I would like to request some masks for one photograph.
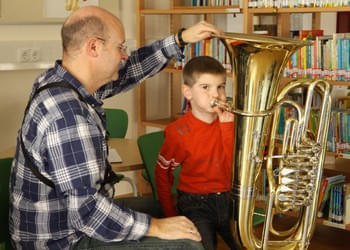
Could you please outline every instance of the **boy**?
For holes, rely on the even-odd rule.
[[[233,140],[233,115],[216,107],[211,107],[211,100],[216,99],[225,101],[225,94],[226,72],[222,65],[212,57],[200,56],[191,59],[185,66],[183,72],[184,83],[182,90],[184,97],[189,101],[191,108],[182,118],[167,126],[164,133],[165,140],[157,160],[155,172],[158,196],[166,217],[182,214],[192,220],[198,229],[205,249],[216,249],[217,241],[216,232],[218,232],[231,249],[235,249],[230,223],[232,212],[232,201],[230,197],[232,174]],[[178,186],[177,209],[176,211],[171,195],[171,187],[173,180],[172,172],[178,165],[182,165]]]

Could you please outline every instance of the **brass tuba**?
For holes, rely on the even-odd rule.
[[[230,56],[232,68],[232,83],[234,95],[232,104],[224,103],[217,100],[212,100],[212,106],[216,105],[235,114],[235,138],[233,182],[232,187],[234,206],[234,235],[238,245],[242,248],[251,249],[306,249],[312,236],[315,224],[316,211],[326,149],[326,145],[331,109],[330,84],[322,80],[293,80],[282,88],[280,81],[284,69],[292,54],[302,47],[310,44],[308,42],[274,37],[233,33],[225,33],[218,38],[223,42]],[[269,190],[265,211],[264,227],[261,237],[254,234],[253,221],[257,189],[256,184],[263,162],[266,166]],[[282,105],[289,106],[297,112],[297,118],[290,117],[286,121],[281,152],[277,152],[275,143],[280,117],[280,109]],[[272,223],[275,214],[283,214],[291,209],[299,215],[296,223],[287,230],[277,230]],[[321,99],[318,128],[314,136],[310,133],[308,126],[312,101],[315,95],[319,95]],[[305,104],[301,105],[287,98],[290,92],[297,89],[302,89],[307,92]],[[264,153],[266,147],[268,151]]]

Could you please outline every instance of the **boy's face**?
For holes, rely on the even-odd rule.
[[[195,84],[191,87],[184,85],[183,89],[183,93],[186,98],[190,101],[193,114],[201,115],[216,114],[210,103],[214,98],[224,101],[226,100],[225,85],[226,84],[224,75],[203,74],[200,75]]]

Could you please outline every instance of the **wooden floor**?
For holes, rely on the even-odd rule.
[[[316,228],[315,232],[308,249],[311,250],[350,250],[350,231],[334,228],[327,226],[322,225],[318,224]],[[218,250],[229,250],[225,243],[219,238],[218,246]],[[261,234],[262,226],[257,227],[257,232]]]

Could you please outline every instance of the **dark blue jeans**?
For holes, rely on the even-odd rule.
[[[114,249],[123,250],[138,250],[136,249],[149,250],[203,250],[203,247],[201,243],[190,240],[163,240],[158,238],[152,237],[145,237],[137,241],[108,242],[104,242],[84,236],[74,247],[73,250],[110,250]],[[153,197],[133,197],[129,198],[118,199],[117,202],[121,205],[126,206],[132,209],[140,212],[147,213],[154,217],[158,217],[158,218],[163,216],[162,212],[161,207],[158,201],[154,200]]]
[[[189,218],[196,226],[201,236],[203,245],[206,250],[215,250],[217,247],[217,233],[219,234],[228,246],[232,249],[238,249],[235,244],[233,237],[231,226],[231,222],[233,211],[233,203],[229,192],[221,193],[214,193],[202,195],[203,194],[196,194],[186,193],[178,190],[177,208],[179,213]]]

